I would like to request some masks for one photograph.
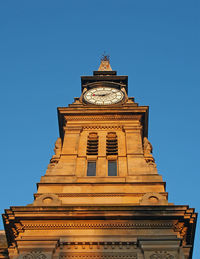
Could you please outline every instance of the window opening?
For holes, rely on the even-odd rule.
[[[117,176],[117,161],[108,161],[108,176]]]
[[[93,162],[89,161],[88,163],[87,170],[87,176],[96,176],[96,161],[91,161]]]

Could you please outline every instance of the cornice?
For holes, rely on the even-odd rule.
[[[10,210],[6,210],[3,216],[4,223],[8,238],[9,245],[11,245],[18,236],[26,230],[65,229],[113,229],[118,230],[127,229],[171,229],[176,232],[179,238],[183,239],[184,245],[192,245],[194,237],[197,214],[193,210],[187,206],[166,205],[162,206],[124,206],[99,205],[93,206],[86,205],[56,206],[30,206],[11,207]],[[103,219],[110,220],[110,222],[102,222]],[[79,221],[84,219],[84,223]],[[48,222],[50,221],[54,221],[54,223]],[[72,222],[65,222],[69,220]],[[95,220],[92,223],[91,220]]]
[[[61,115],[83,115],[83,113],[87,115],[98,114],[100,115],[105,114],[123,114],[123,115],[128,113],[133,115],[134,114],[140,113],[144,113],[148,111],[150,107],[146,106],[132,106],[134,107],[129,106],[123,107],[124,106],[116,107],[97,107],[91,106],[93,107],[86,106],[85,107],[77,108],[76,109],[69,107],[58,107],[58,113]]]
[[[75,219],[82,218],[86,219],[87,217],[91,219],[94,218],[94,219],[113,218],[117,218],[136,219],[148,220],[149,218],[162,220],[163,219],[182,218],[183,221],[187,221],[189,223],[195,223],[197,215],[194,210],[189,208],[188,206],[166,205],[155,206],[141,205],[135,205],[131,206],[127,205],[118,206],[112,205],[86,205],[80,204],[78,205],[73,205],[51,206],[31,206],[33,205],[26,206],[22,206],[12,207],[3,214],[3,217],[6,224],[18,218],[22,219],[35,218],[35,219],[47,216],[51,213],[51,218],[56,219],[56,218],[63,219]]]
[[[83,129],[91,130],[96,129],[101,130],[108,129],[123,130],[123,127],[120,125],[86,125],[88,126],[83,126]]]
[[[80,125],[83,122],[92,121],[96,122],[97,121],[102,122],[115,121],[117,122],[122,121],[130,121],[134,124],[137,120],[141,123],[143,130],[143,135],[147,137],[148,133],[148,115],[149,107],[147,106],[136,106],[132,107],[89,107],[81,108],[59,107],[58,109],[58,113],[59,127],[60,135],[62,139],[64,138],[64,134],[63,127],[65,127],[67,122],[70,121],[79,122]]]
[[[124,197],[129,196],[136,197],[140,197],[144,195],[144,193],[54,193],[59,197]],[[40,196],[44,194],[45,193],[37,193],[33,195],[35,198]],[[161,192],[162,195],[167,197],[169,195],[165,192]]]
[[[100,114],[80,114],[66,115],[65,113],[65,120],[68,121],[87,121],[116,121],[123,120],[121,121],[132,120],[136,120],[140,121],[141,119],[141,115],[139,114],[102,114],[104,115]],[[133,122],[134,124],[134,121]]]
[[[113,229],[117,230],[124,229],[172,229],[170,228],[176,229],[176,226],[172,223],[119,223],[121,222],[113,223],[82,223],[78,222],[80,223],[31,223],[24,223],[23,226],[23,230],[39,230],[46,229],[44,230],[51,229]]]

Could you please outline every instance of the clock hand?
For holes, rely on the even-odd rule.
[[[103,97],[108,95],[110,94],[95,94],[92,96],[103,96]]]

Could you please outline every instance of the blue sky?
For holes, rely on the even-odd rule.
[[[0,58],[1,116],[1,187],[0,191],[1,207],[1,212],[12,205],[25,205],[33,202],[33,195],[36,191],[36,184],[44,174],[49,161],[53,153],[54,142],[58,136],[57,106],[65,106],[73,102],[73,98],[81,94],[80,75],[91,75],[93,70],[97,70],[102,53],[106,51],[111,57],[111,67],[121,75],[129,75],[129,96],[134,96],[136,101],[141,105],[150,105],[149,130],[149,138],[154,148],[154,156],[156,160],[159,172],[167,183],[167,190],[169,194],[169,201],[178,204],[188,204],[200,211],[200,190],[199,186],[200,178],[199,148],[200,144],[200,121],[199,117],[200,107],[199,97],[200,91],[200,1],[154,0],[94,1],[38,0],[11,1],[0,0]],[[197,230],[194,255],[193,259],[197,259],[198,242],[200,232]]]

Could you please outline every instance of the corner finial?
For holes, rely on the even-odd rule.
[[[110,65],[110,56],[105,54],[105,51],[101,58],[101,62],[99,67],[98,70],[99,71],[112,71],[112,69]]]

